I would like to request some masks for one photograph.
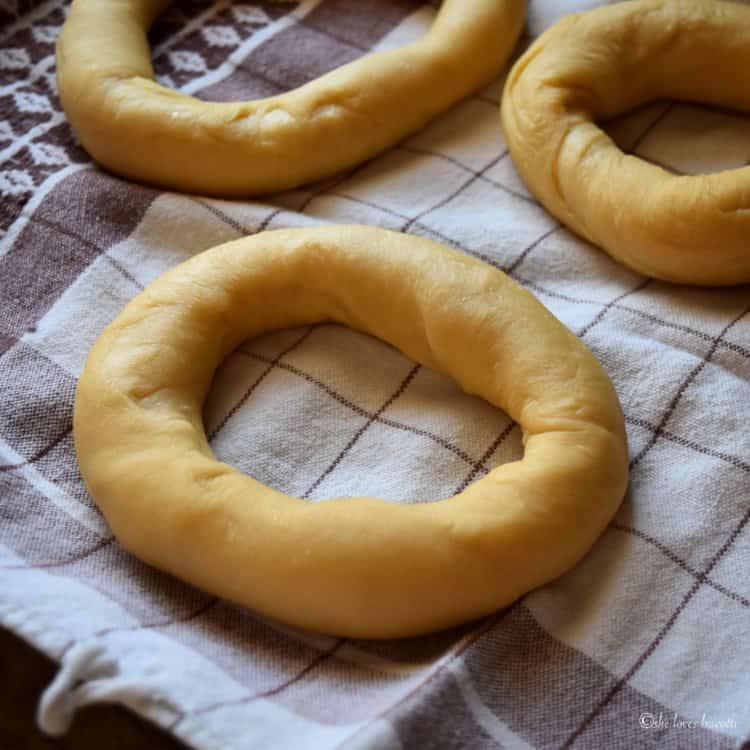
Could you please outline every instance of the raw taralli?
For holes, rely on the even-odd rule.
[[[365,161],[426,124],[430,119],[497,75],[507,60],[522,29],[526,0],[445,0],[432,28],[422,39],[399,49],[371,54],[288,93],[256,101],[229,103],[204,102],[155,83],[146,33],[153,20],[169,3],[164,0],[75,0],[57,46],[58,87],[63,107],[82,144],[95,160],[118,175],[171,189],[223,196],[246,196],[292,188],[327,176]]]
[[[660,99],[686,100],[750,111],[750,90],[746,82],[750,64],[750,7],[714,0],[633,0],[566,17],[541,36],[516,63],[507,80],[501,108],[506,139],[521,176],[546,208],[572,229],[636,271],[664,280],[699,285],[729,285],[750,282],[750,167],[697,176],[677,176],[632,155],[625,155],[596,124],[648,101]]]
[[[623,499],[628,477],[626,436],[619,402],[610,381],[588,349],[528,293],[496,269],[428,240],[369,227],[328,226],[267,232],[213,248],[172,269],[130,302],[94,345],[79,382],[74,413],[75,446],[84,480],[120,542],[137,556],[204,589],[294,625],[350,637],[402,637],[441,629],[494,611],[574,566],[599,536]],[[504,409],[523,428],[524,459],[500,466],[453,498],[408,506],[366,497],[310,502],[287,496],[216,460],[206,440],[201,407],[218,364],[245,339],[270,330],[319,322],[336,321],[389,342],[418,362],[453,377],[463,389]]]

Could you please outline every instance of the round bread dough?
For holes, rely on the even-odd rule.
[[[367,160],[426,124],[430,119],[497,75],[507,60],[523,27],[526,0],[445,0],[431,30],[421,39],[402,48],[370,55],[339,68],[291,92],[256,101],[224,103],[205,102],[155,84],[146,32],[154,19],[169,3],[164,0],[75,0],[57,45],[58,87],[63,107],[81,142],[93,158],[108,169],[125,177],[171,189],[223,196],[246,196],[292,188],[333,174]]]
[[[204,589],[294,625],[344,636],[377,638],[408,636],[441,629],[494,611],[567,570],[583,556],[608,523],[624,496],[628,474],[626,437],[619,402],[610,381],[588,349],[527,292],[498,270],[426,239],[369,227],[326,226],[267,232],[215,247],[168,271],[126,306],[93,347],[78,386],[74,417],[75,443],[82,475],[120,542],[137,556]],[[421,364],[453,377],[466,392],[479,395],[503,409],[523,427],[524,459],[500,466],[452,498],[408,506],[366,497],[309,502],[282,494],[217,460],[206,441],[201,406],[218,364],[245,339],[270,330],[309,324],[332,320],[387,341]]]
[[[651,100],[663,99],[685,100],[750,111],[750,89],[746,83],[750,65],[750,7],[713,0],[633,0],[566,17],[540,37],[516,63],[507,81],[502,104],[502,119],[507,142],[524,181],[547,209],[574,231],[607,251],[611,256],[643,274],[668,281],[704,285],[728,285],[750,282],[750,167],[697,176],[677,176],[632,155],[625,155],[596,124]]]

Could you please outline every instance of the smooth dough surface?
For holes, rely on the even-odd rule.
[[[226,103],[204,102],[155,83],[146,33],[154,18],[169,4],[166,0],[75,0],[57,46],[58,89],[65,112],[86,150],[103,166],[126,177],[171,189],[223,196],[243,196],[289,189],[336,173],[368,159],[426,124],[430,119],[497,75],[507,60],[520,33],[525,15],[525,0],[445,0],[431,29],[422,39],[401,48],[369,55],[339,68],[291,92],[256,101]]]
[[[677,176],[632,155],[625,155],[596,123],[650,101],[670,98],[750,111],[750,7],[714,0],[632,0],[569,16],[543,34],[518,61],[507,80],[502,106],[503,127],[514,161],[529,188],[554,215],[580,235],[606,250],[614,258],[646,275],[669,281],[702,285],[729,285],[750,282],[750,167],[697,176]]]
[[[369,227],[327,226],[262,233],[210,249],[166,273],[126,306],[94,345],[79,383],[74,412],[75,445],[84,481],[122,544],[139,557],[206,590],[297,626],[352,637],[401,637],[437,630],[492,612],[575,565],[601,533],[623,499],[628,475],[626,438],[620,406],[612,384],[589,350],[532,296],[496,269],[428,240]],[[523,427],[524,459],[498,467],[453,498],[405,506],[367,496],[311,502],[287,496],[218,461],[206,441],[201,406],[219,362],[245,339],[270,330],[319,322],[336,321],[389,342],[419,363],[453,377],[463,389],[502,408]]]

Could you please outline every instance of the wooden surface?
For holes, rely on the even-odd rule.
[[[186,750],[184,745],[149,723],[137,717],[121,706],[101,704],[78,711],[71,730],[63,737],[53,739],[41,733],[36,727],[34,716],[40,694],[53,678],[58,668],[52,661],[9,632],[0,628],[0,750]]]

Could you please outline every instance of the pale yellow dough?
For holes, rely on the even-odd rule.
[[[610,381],[588,349],[527,292],[494,268],[425,239],[368,227],[328,226],[267,232],[213,248],[170,270],[126,306],[93,347],[78,386],[74,419],[75,444],[84,480],[120,542],[137,556],[204,589],[294,625],[345,636],[378,638],[407,636],[438,630],[491,612],[566,571],[583,556],[608,523],[624,496],[628,475],[626,439],[619,402]],[[246,338],[274,329],[334,320],[385,340],[422,364],[453,377],[463,389],[502,408],[523,427],[525,458],[501,466],[451,499],[405,506],[367,497],[310,502],[287,496],[216,460],[206,440],[201,407],[218,363]]]
[[[606,250],[616,259],[646,275],[669,281],[703,285],[729,285],[750,282],[750,167],[697,176],[677,176],[634,156],[624,154],[596,124],[648,101],[663,99],[689,100],[750,112],[750,7],[715,0],[634,0],[567,17],[540,37],[517,62],[508,79],[501,109],[506,138],[517,167],[530,189],[553,214],[580,235]]]
[[[227,196],[244,196],[292,188],[330,175],[365,161],[426,124],[430,119],[497,75],[507,60],[524,24],[526,0],[445,0],[432,28],[422,39],[399,49],[371,54],[288,93],[252,102],[208,103],[155,84],[146,32],[154,19],[169,3],[165,0],[75,0],[57,46],[58,89],[65,112],[86,150],[103,166],[125,177],[176,190]]]

